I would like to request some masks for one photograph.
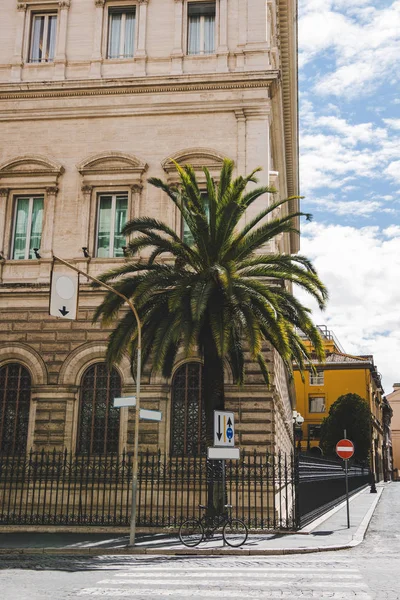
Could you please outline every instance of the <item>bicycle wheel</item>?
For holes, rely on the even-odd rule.
[[[229,546],[234,547],[238,547],[242,545],[246,542],[248,534],[248,529],[244,522],[238,519],[232,519],[226,523],[223,529],[223,537],[225,541]]]
[[[204,529],[202,525],[198,520],[194,519],[188,519],[181,524],[179,530],[179,538],[182,544],[188,547],[194,547],[198,545],[202,540],[204,536]]]

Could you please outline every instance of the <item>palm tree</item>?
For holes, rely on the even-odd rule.
[[[224,363],[229,365],[235,382],[242,384],[245,379],[245,351],[258,364],[265,382],[269,384],[270,376],[264,355],[267,344],[275,348],[291,372],[293,360],[302,369],[310,358],[299,331],[309,339],[318,357],[323,358],[324,352],[319,333],[310,317],[310,313],[291,292],[291,284],[295,284],[309,293],[323,309],[328,294],[307,257],[264,253],[265,245],[279,235],[295,231],[294,219],[303,215],[300,211],[284,216],[274,216],[278,208],[288,203],[292,198],[275,201],[244,226],[241,220],[245,212],[262,194],[275,192],[270,187],[255,187],[246,192],[248,182],[257,183],[256,170],[246,177],[232,178],[234,163],[225,159],[217,185],[205,167],[206,193],[201,189],[192,166],[176,166],[180,179],[179,186],[168,185],[159,179],[151,178],[149,182],[166,193],[180,212],[193,240],[187,243],[171,228],[156,219],[145,217],[136,218],[126,224],[122,233],[130,238],[126,254],[132,257],[126,264],[104,274],[101,278],[134,302],[142,322],[142,363],[150,362],[153,369],[167,378],[171,376],[178,350],[182,349],[187,357],[197,355],[203,360],[203,393],[206,415],[206,441],[211,446],[213,439],[213,409],[224,409]],[[109,338],[107,357],[109,363],[118,362],[126,348],[135,357],[136,322],[130,310],[120,320]],[[96,311],[94,319],[109,325],[115,318],[124,300],[109,292]],[[141,249],[148,250],[148,258],[134,258]]]

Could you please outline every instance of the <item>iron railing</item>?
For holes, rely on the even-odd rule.
[[[345,480],[344,461],[336,459],[317,458],[301,454],[298,458],[297,493],[297,505],[298,527],[303,527],[341,502],[345,497]],[[370,483],[370,472],[368,467],[349,461],[348,474],[348,483],[350,495]]]
[[[294,530],[305,525],[337,504],[344,498],[345,489],[343,461],[320,459],[303,455],[242,452],[239,461],[208,461],[205,456],[179,456],[171,457],[156,453],[143,452],[139,456],[137,511],[137,527],[177,528],[184,519],[198,514],[198,504],[207,504],[209,488],[212,484],[215,493],[222,495],[223,467],[225,471],[225,499],[233,506],[232,515],[245,521],[250,528],[257,530]],[[92,456],[72,454],[68,452],[31,451],[27,454],[13,455],[0,455],[0,525],[129,526],[132,497],[132,455],[128,453]],[[369,484],[369,469],[351,464],[349,468],[349,489],[351,493]]]
[[[130,518],[132,473],[132,457],[130,453],[119,455],[78,456],[67,452],[32,451],[25,455],[0,456],[0,524],[21,525],[128,526]],[[185,518],[198,514],[198,504],[207,504],[207,491],[211,482],[222,490],[222,463],[212,464],[204,456],[188,457],[180,456],[172,457],[144,452],[139,455],[137,527],[163,527],[176,528]],[[226,498],[233,506],[233,516],[241,518],[253,529],[271,530],[296,529],[295,500],[295,460],[293,455],[243,452],[238,461],[225,461],[225,486]]]

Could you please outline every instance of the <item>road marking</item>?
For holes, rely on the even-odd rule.
[[[231,567],[219,567],[219,563],[215,563],[215,567],[205,566],[185,566],[180,563],[170,561],[166,566],[152,566],[136,561],[129,565],[129,572],[124,565],[121,571],[112,573],[111,577],[100,580],[95,586],[82,589],[75,594],[80,597],[127,598],[134,600],[156,600],[160,598],[208,600],[220,599],[222,595],[230,600],[265,600],[288,600],[298,597],[304,600],[348,600],[356,598],[360,600],[372,600],[369,587],[364,582],[360,570],[356,568],[344,568],[344,563],[333,561],[330,565],[316,561],[303,566],[287,567],[283,564],[274,566],[260,564],[258,567],[248,567],[242,562],[238,565],[233,563]]]

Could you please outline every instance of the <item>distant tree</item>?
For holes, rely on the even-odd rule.
[[[334,402],[330,408],[328,417],[323,420],[321,430],[321,439],[320,443],[325,455],[335,455],[335,449],[337,442],[343,438],[344,430],[346,430],[346,437],[354,443],[355,449],[354,457],[360,461],[364,461],[368,459],[371,446],[371,412],[366,400],[357,394],[350,393],[341,396]]]

